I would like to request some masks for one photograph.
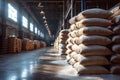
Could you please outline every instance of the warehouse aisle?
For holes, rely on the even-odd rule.
[[[120,76],[118,75],[94,75],[90,76],[86,75],[80,76],[77,75],[75,70],[69,65],[67,63],[64,56],[61,57],[60,54],[56,53],[54,49],[50,48],[42,48],[44,49],[39,49],[34,51],[26,52],[24,52],[20,54],[12,54],[0,55],[0,80],[120,80]]]

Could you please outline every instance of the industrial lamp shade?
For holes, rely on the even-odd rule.
[[[46,22],[45,26],[47,27],[48,25]]]
[[[47,22],[45,19],[44,23],[46,24]]]
[[[44,21],[46,18],[44,15],[43,17]]]
[[[41,11],[40,14],[43,15],[45,14],[44,11]]]

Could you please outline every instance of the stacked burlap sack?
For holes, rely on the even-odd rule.
[[[66,50],[67,50],[66,47],[66,40],[68,39],[68,35],[69,31],[66,29],[62,30],[61,30],[59,34],[59,39],[58,37],[59,42],[58,46],[59,50],[58,48],[60,54],[65,54]]]
[[[76,62],[73,57],[73,55],[74,55],[78,54],[76,52],[72,50],[72,47],[74,44],[73,40],[77,37],[75,33],[77,31],[76,26],[74,23],[71,23],[71,25],[69,29],[68,37],[69,37],[67,41],[67,44],[66,49],[67,47],[66,54],[67,54],[66,58],[68,63],[73,66]],[[73,21],[72,19],[74,19],[74,17],[72,18],[71,19],[71,20],[68,22]],[[74,21],[74,22],[75,22],[76,21]]]
[[[57,53],[58,51],[58,39],[59,41],[58,37],[57,37],[54,43],[54,48],[56,51]]]
[[[110,61],[108,57],[108,56],[112,54],[111,50],[108,47],[112,42],[110,38],[109,38],[113,33],[109,28],[112,24],[111,20],[109,20],[109,18],[112,14],[112,13],[106,10],[95,8],[93,9],[89,9],[82,12],[73,18],[71,18],[75,20],[74,22],[73,20],[72,26],[71,24],[70,30],[68,42],[67,49],[69,49],[66,53],[68,54],[67,59],[70,64],[78,71],[78,74],[104,74],[109,73],[109,71],[106,66],[110,65]],[[71,23],[72,20],[68,21]]]
[[[116,74],[120,74],[120,9],[119,9],[115,11],[114,11],[113,15],[111,17],[112,21],[114,22],[113,29],[114,34],[112,38],[113,46],[112,45],[112,50],[114,53],[111,57],[111,62],[112,64],[111,69],[111,73]]]

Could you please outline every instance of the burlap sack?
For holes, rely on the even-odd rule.
[[[66,49],[66,44],[59,44],[59,48],[62,49]]]
[[[71,24],[73,25],[70,25],[70,31],[78,30],[77,29],[77,28],[75,24]]]
[[[120,9],[116,11],[116,13],[115,11],[113,15],[111,15],[110,19],[114,20],[112,19],[116,18],[114,17],[120,15]]]
[[[74,44],[68,44],[67,43],[66,48],[72,50],[72,45]]]
[[[77,37],[81,37],[80,36],[78,33],[79,29],[77,30],[75,30],[71,33],[73,34]]]
[[[79,14],[77,15],[76,20],[79,21],[85,18],[101,18],[108,19],[112,14],[112,13],[106,10],[97,8],[92,8],[94,9],[88,9],[84,11],[83,11]]]
[[[71,54],[72,52],[72,50],[71,49],[67,49],[65,53],[67,54]]]
[[[66,42],[66,43],[71,44],[73,44],[73,38],[68,38]]]
[[[73,51],[70,55],[72,57],[76,55],[77,55],[77,53]]]
[[[79,46],[75,44],[73,44],[72,47],[72,51],[79,52]]]
[[[113,55],[111,58],[111,62],[115,64],[120,64],[120,54],[115,54],[117,55]]]
[[[75,60],[81,64],[81,65],[86,66],[92,66],[95,65],[93,66],[102,65],[109,65],[111,63],[103,56],[91,56],[85,57],[79,54],[78,55],[74,55],[73,58]]]
[[[72,32],[71,32],[68,34],[69,38],[75,38],[76,36],[77,35]]]
[[[120,25],[116,26],[113,28],[114,35],[115,34],[120,34]]]
[[[69,33],[68,29],[64,29],[59,32],[62,34],[68,34]]]
[[[106,28],[98,26],[86,26],[81,28],[80,28],[76,34],[77,35],[79,36],[84,35],[94,35],[107,36],[112,35],[114,33],[112,31]]]
[[[76,27],[79,28],[86,26],[98,26],[107,27],[113,24],[112,23],[110,20],[109,20],[97,18],[88,18],[84,19],[80,20],[82,21],[76,22]]]
[[[69,23],[71,24],[75,24],[76,22],[76,16],[72,17],[70,20],[69,18]]]
[[[69,64],[73,66],[76,62],[72,57],[68,62]]]
[[[66,40],[70,37],[66,36],[64,36],[66,37],[62,36],[58,39]]]
[[[59,43],[62,44],[66,44],[66,40],[60,39],[59,38]]]
[[[103,36],[97,36],[95,35],[91,36],[87,36],[83,35],[78,38],[74,38],[73,42],[76,44],[78,44],[78,45],[82,43],[82,44],[87,45],[107,45],[111,43],[112,42],[111,39],[108,38]]]
[[[68,33],[59,33],[59,38],[63,37],[67,37],[68,35]]]
[[[69,61],[72,57],[69,56],[69,53],[66,57],[67,62],[69,62]]]
[[[115,44],[120,44],[120,35],[117,35],[112,38],[112,42],[117,43]]]
[[[62,55],[67,55],[66,52],[66,50],[63,50],[62,53]]]
[[[86,46],[82,44],[80,45],[76,48],[75,47],[76,51],[75,49],[76,52],[85,56],[91,56],[94,55],[92,56],[105,55],[111,55],[112,53],[107,47],[98,45],[92,45]],[[71,46],[73,47],[75,46]],[[73,48],[73,49],[74,49],[75,48]]]
[[[120,66],[113,66],[111,69],[111,73],[114,74],[120,74]]]
[[[120,24],[120,15],[116,16],[115,16],[112,21],[117,24]]]
[[[117,44],[112,46],[112,50],[117,53],[120,53],[120,44]]]
[[[79,64],[79,62],[78,62],[74,64],[75,69],[77,70],[79,75],[82,74],[108,74],[109,72],[107,69],[101,66],[86,66],[86,67]]]

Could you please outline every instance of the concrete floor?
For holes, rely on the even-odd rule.
[[[61,57],[60,54],[56,53],[55,53],[54,49],[50,48],[42,48],[44,49],[40,49],[33,51],[27,52],[23,52],[19,54],[10,54],[0,55],[0,80],[120,80],[120,75],[114,75],[110,74],[106,75],[84,75],[78,76],[76,71],[69,65],[67,63],[64,56]]]

